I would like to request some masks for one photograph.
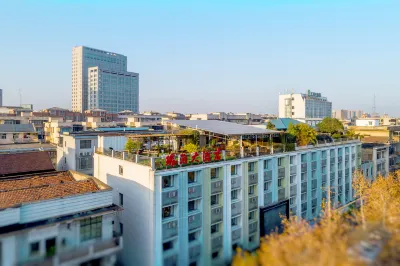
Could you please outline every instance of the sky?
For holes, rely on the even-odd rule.
[[[287,91],[304,92],[308,90],[319,92],[333,102],[333,109],[359,109],[372,113],[374,94],[376,95],[376,112],[400,116],[398,105],[400,97],[400,1],[378,0],[245,0],[193,1],[189,0],[145,1],[64,0],[40,1],[1,0],[0,5],[0,87],[3,91],[3,105],[19,105],[19,89],[22,95],[22,103],[33,103],[36,110],[54,106],[71,108],[71,47],[82,45],[126,55],[128,59],[128,71],[140,73],[140,111],[173,111],[186,113],[229,112],[278,113],[278,94]]]

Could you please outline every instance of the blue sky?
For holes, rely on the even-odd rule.
[[[140,110],[177,111],[188,113],[222,111],[268,113],[277,113],[278,94],[288,89],[299,92],[309,90],[320,92],[333,102],[333,109],[362,109],[371,113],[374,93],[378,112],[400,115],[400,110],[397,103],[400,95],[400,1],[335,0],[329,1],[296,0],[228,1],[116,1],[67,1],[21,1],[2,0],[0,4],[0,85],[4,92],[4,104],[14,105],[19,103],[18,89],[22,89],[22,103],[34,103],[36,109],[54,106],[71,108],[71,50],[73,46],[82,45],[116,52],[128,56],[128,71],[140,72]]]

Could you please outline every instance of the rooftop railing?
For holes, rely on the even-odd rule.
[[[143,155],[132,153],[125,151],[118,151],[100,148],[96,149],[96,153],[136,163],[142,165],[150,167],[154,170],[163,170],[201,164],[214,163],[224,161],[261,156],[285,153],[300,150],[304,150],[330,146],[342,145],[352,143],[358,143],[359,139],[342,139],[330,142],[320,141],[313,145],[299,147],[292,143],[285,144],[275,143],[267,147],[245,147],[233,149],[207,151],[188,153],[173,153],[160,155],[159,157],[155,152],[153,157],[151,152],[148,152],[148,155]]]

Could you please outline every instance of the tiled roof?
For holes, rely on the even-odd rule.
[[[0,154],[0,177],[3,176],[19,174],[39,172],[47,171],[51,171],[55,169],[54,168],[50,158],[47,152],[30,152],[26,153],[4,154]]]
[[[0,133],[31,133],[35,132],[35,130],[32,124],[0,124]]]
[[[52,174],[45,174],[41,176],[27,176],[16,179],[12,178],[5,180],[0,180],[0,209],[2,209],[20,205],[20,204],[33,202],[76,195],[92,192],[101,190],[91,178],[77,181],[67,172],[56,172]]]

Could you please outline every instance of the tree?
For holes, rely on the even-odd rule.
[[[339,133],[343,133],[344,129],[344,127],[343,125],[338,119],[334,118],[326,117],[318,124],[317,125],[318,130],[323,133],[335,134]]]
[[[195,152],[198,151],[199,148],[198,145],[191,143],[187,143],[189,144],[184,145],[183,149],[187,151],[189,153]]]
[[[274,124],[269,121],[268,122],[266,126],[266,129],[272,130],[276,130],[276,128]]]
[[[317,140],[316,138],[317,134],[315,130],[308,125],[306,124],[300,123],[302,124],[293,125],[294,124],[289,124],[288,133],[292,135],[296,138],[296,142],[298,146],[305,146],[311,144],[309,143],[315,144]]]
[[[142,146],[142,145],[141,141],[137,140],[133,141],[132,139],[128,139],[128,140],[125,145],[125,150],[127,150],[129,152],[133,152],[135,150],[139,150]]]

